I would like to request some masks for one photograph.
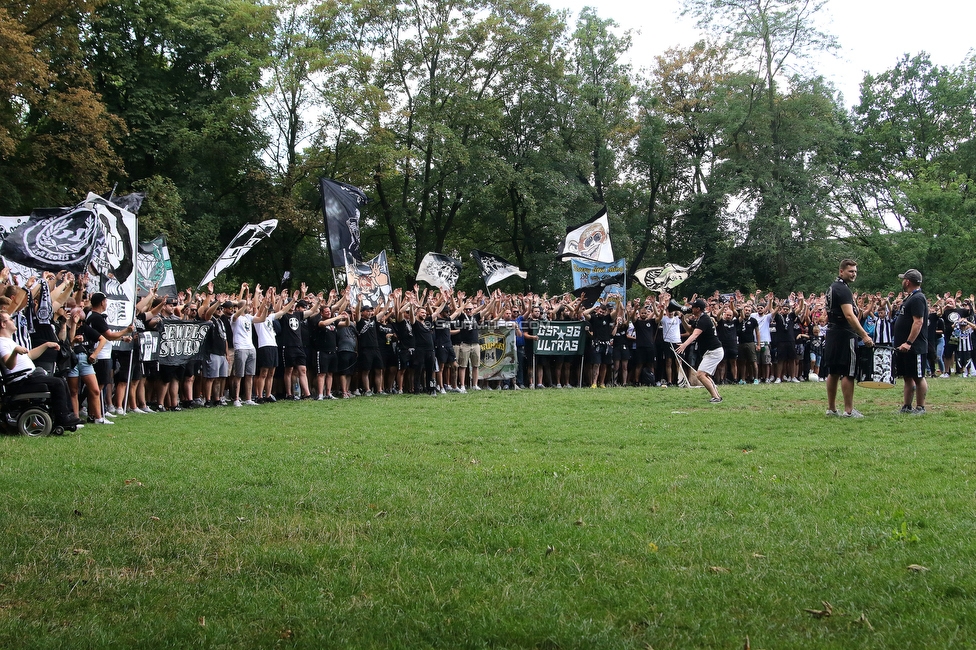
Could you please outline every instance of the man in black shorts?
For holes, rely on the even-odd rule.
[[[858,316],[858,310],[848,285],[857,279],[857,264],[853,260],[845,259],[840,262],[838,278],[830,286],[826,295],[826,306],[829,328],[826,336],[824,350],[824,360],[821,366],[821,373],[826,376],[826,382],[828,405],[826,415],[859,418],[864,416],[853,407],[854,380],[857,370],[855,345],[857,336],[869,347],[873,346],[873,341],[861,325]],[[844,407],[843,413],[836,410],[836,396],[838,384],[840,384],[843,397]]]
[[[902,287],[907,296],[903,301],[897,313],[893,328],[893,341],[896,348],[896,373],[904,379],[904,399],[900,413],[907,414],[924,415],[927,390],[927,382],[925,378],[925,358],[928,348],[927,328],[926,323],[929,311],[926,298],[919,288],[923,277],[917,269],[910,269],[898,277],[902,279]],[[916,407],[912,408],[913,394]]]

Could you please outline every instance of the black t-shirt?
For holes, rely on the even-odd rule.
[[[655,336],[658,328],[656,320],[652,318],[647,320],[639,319],[635,320],[634,324],[636,335],[636,348],[654,348]]]
[[[611,341],[614,319],[610,315],[600,314],[593,314],[589,321],[589,330],[593,341],[599,343],[606,343]]]
[[[421,351],[434,351],[434,326],[430,320],[418,320],[413,324],[413,336],[416,350]]]
[[[842,279],[838,277],[830,286],[826,295],[826,306],[828,314],[829,334],[849,338],[856,338],[856,333],[843,313],[842,306],[849,303],[852,307],[854,315],[857,316],[859,312],[850,289]]]
[[[401,348],[411,349],[416,347],[414,328],[413,323],[408,319],[396,320],[394,327],[397,338]]]
[[[435,322],[435,345],[438,347],[448,347],[452,346],[451,332],[452,326],[452,321],[447,318],[438,318]]]
[[[375,318],[370,318],[366,319],[361,319],[356,322],[356,331],[358,336],[359,348],[361,352],[368,349],[379,349],[379,341],[377,324]]]
[[[927,342],[930,347],[934,349],[940,336],[940,329],[942,321],[940,317],[934,313],[929,312],[926,328],[927,326]]]
[[[460,344],[479,344],[479,326],[481,321],[480,314],[474,314],[470,316],[462,314],[459,321],[459,326],[460,332],[458,336]]]
[[[280,319],[281,323],[281,333],[278,339],[280,344],[286,348],[304,348],[307,337],[307,324],[302,311],[295,311],[284,316]]]
[[[712,319],[707,313],[702,313],[695,323],[694,329],[700,329],[701,333],[695,341],[699,348],[708,351],[722,348],[721,343],[717,337]]]
[[[321,314],[317,314],[308,319],[307,323],[309,330],[309,339],[311,347],[318,351],[328,353],[335,353],[337,350],[337,337],[336,332],[337,328],[334,322],[323,325],[321,324],[323,320],[331,320],[332,317],[325,319]]]
[[[757,338],[756,333],[758,329],[759,325],[758,321],[751,317],[741,319],[737,319],[737,333],[738,341],[740,344],[757,343]]]
[[[737,347],[738,341],[737,335],[738,325],[737,318],[734,317],[727,320],[723,318],[718,321],[717,330],[718,337],[723,347],[729,348],[733,348]]]
[[[897,313],[893,328],[893,343],[896,348],[908,340],[912,327],[915,318],[922,318],[924,322],[928,314],[927,300],[921,290],[915,290],[904,300]],[[911,346],[911,352],[918,354],[927,354],[927,327],[923,326]]]

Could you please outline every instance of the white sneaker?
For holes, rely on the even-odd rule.
[[[104,415],[115,415],[117,411],[116,407],[114,405],[110,405],[107,409],[107,413]]]
[[[562,388],[562,385],[557,383],[555,387],[555,388],[560,389]]]
[[[841,417],[850,418],[862,418],[865,416],[854,408],[850,413],[845,412],[841,412],[840,415]]]
[[[235,399],[233,403],[233,406],[236,407],[240,407],[242,406],[242,402],[238,399]]]
[[[781,379],[777,377],[773,383],[775,384],[779,384],[781,383]]]
[[[97,424],[108,425],[112,425],[116,424],[114,422],[103,417],[103,418],[96,419],[94,422]]]
[[[472,386],[472,390],[479,391],[483,390],[481,388],[481,387],[476,384]]]
[[[107,412],[103,414],[104,419],[105,418],[112,418],[117,417],[118,413],[117,412],[113,410],[114,411]]]
[[[457,392],[461,394],[466,394],[467,392],[466,388],[464,386],[460,386],[462,387],[459,387]]]
[[[442,385],[440,388],[439,386],[439,392],[442,394],[446,394],[447,391],[446,390]]]
[[[791,378],[790,381],[792,383],[800,383],[800,381],[798,378],[794,377],[795,378]]]
[[[145,414],[148,412],[136,407],[132,409],[131,408],[129,412],[135,414]]]
[[[243,402],[244,405],[252,406],[256,406],[258,405],[257,402],[254,401],[249,399],[249,400]]]

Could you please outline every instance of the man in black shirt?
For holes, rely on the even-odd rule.
[[[709,314],[705,313],[707,304],[703,299],[699,298],[692,303],[692,315],[686,328],[692,331],[687,339],[675,350],[679,356],[694,342],[698,342],[699,350],[703,351],[696,374],[699,380],[708,391],[711,396],[710,403],[722,403],[722,398],[718,392],[712,379],[716,369],[724,357],[724,350],[716,334],[713,322]]]
[[[596,311],[588,319],[587,329],[590,337],[586,360],[590,365],[590,378],[591,388],[604,387],[607,369],[612,362],[612,341],[619,324],[611,314],[611,305],[598,303],[593,308],[584,311],[584,316]]]
[[[925,414],[925,400],[927,392],[927,382],[924,375],[925,359],[928,350],[926,321],[929,312],[926,298],[920,290],[922,274],[917,269],[910,269],[898,277],[902,279],[902,288],[907,295],[897,312],[893,328],[893,336],[896,349],[896,372],[904,379],[903,406],[899,412],[920,415]],[[916,407],[912,407],[913,393]]]
[[[874,342],[863,328],[858,317],[858,311],[848,284],[856,280],[857,274],[857,264],[853,260],[845,259],[840,262],[838,278],[830,286],[826,295],[826,306],[829,328],[825,339],[824,352],[824,359],[821,365],[821,375],[826,374],[826,383],[828,403],[827,415],[859,418],[864,416],[853,408],[854,380],[857,370],[855,347],[856,337],[860,337],[866,346],[872,347]],[[840,384],[844,403],[844,411],[840,413],[836,410],[836,395],[838,384]]]

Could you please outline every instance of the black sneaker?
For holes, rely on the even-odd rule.
[[[903,405],[899,411],[900,414],[912,414],[913,412],[913,408],[909,405]]]
[[[274,396],[269,394],[267,398],[266,399],[267,402],[273,403],[277,401],[275,397]]]
[[[926,413],[925,408],[923,407],[918,407],[910,411],[912,415],[925,415]]]

